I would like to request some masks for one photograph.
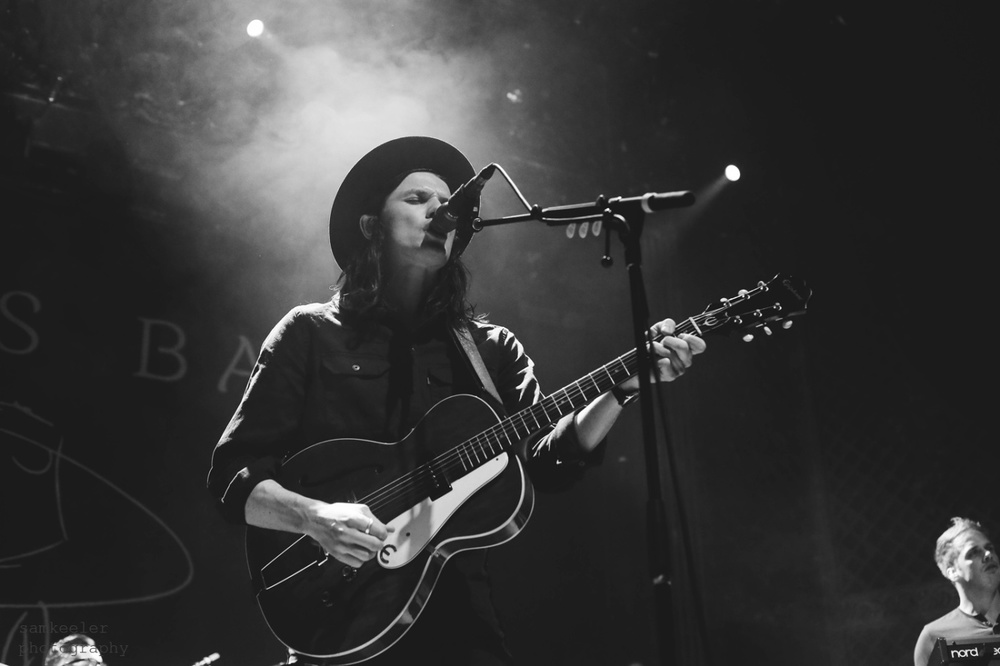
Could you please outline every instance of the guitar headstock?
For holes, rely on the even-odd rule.
[[[751,341],[757,331],[770,335],[774,324],[786,329],[792,325],[791,318],[805,314],[812,291],[801,278],[779,274],[767,282],[760,281],[754,289],[739,291],[735,297],[721,299],[718,303],[710,305],[702,314],[692,318],[694,323],[693,330],[684,332],[722,334],[743,333],[744,341]]]

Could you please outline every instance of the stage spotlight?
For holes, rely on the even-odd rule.
[[[740,176],[740,171],[738,167],[734,165],[728,165],[725,170],[725,175],[728,180],[732,182],[739,180]]]
[[[249,22],[246,29],[247,33],[250,37],[259,37],[263,34],[264,30],[264,25],[262,21],[256,19]]]

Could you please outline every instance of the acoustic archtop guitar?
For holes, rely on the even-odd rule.
[[[637,372],[637,354],[633,349],[518,413],[502,419],[479,397],[458,394],[435,404],[403,440],[391,443],[354,439],[336,439],[319,442],[291,456],[282,466],[277,480],[285,489],[328,502],[365,503],[379,520],[394,527],[376,558],[355,569],[327,556],[311,537],[253,527],[247,528],[246,554],[260,609],[276,638],[292,650],[336,665],[361,663],[389,649],[418,620],[448,559],[460,551],[490,547],[513,539],[530,519],[534,492],[514,447],[527,436],[577,410]],[[790,317],[804,313],[812,291],[799,279],[779,275],[680,322],[674,332],[700,335],[765,332],[774,324],[791,325]]]

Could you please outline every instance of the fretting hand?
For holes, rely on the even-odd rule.
[[[694,356],[705,351],[707,345],[702,338],[692,335],[683,333],[678,336],[673,335],[676,325],[672,319],[667,318],[653,325],[651,329],[654,338],[661,334],[665,336],[662,340],[653,342],[651,348],[651,362],[655,360],[656,370],[661,381],[673,381],[682,375],[692,364]],[[618,385],[627,393],[633,393],[639,390],[638,377],[633,377]]]

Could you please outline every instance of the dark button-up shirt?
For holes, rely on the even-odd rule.
[[[214,451],[208,484],[228,521],[243,523],[246,499],[258,482],[276,476],[282,460],[316,442],[343,437],[391,442],[401,440],[433,405],[450,395],[464,393],[487,397],[442,325],[434,323],[413,334],[376,323],[364,336],[343,321],[334,302],[295,307],[278,323],[266,339],[239,406]],[[510,330],[499,326],[478,323],[473,326],[472,337],[508,414],[513,414],[537,402],[542,395],[534,373],[534,365]],[[598,460],[601,453],[583,455],[572,418],[567,417],[531,436],[525,446],[528,470],[535,486],[543,490],[562,487],[572,482],[587,463]]]
[[[488,396],[458,346],[441,323],[428,325],[414,334],[388,324],[374,324],[362,334],[344,320],[333,302],[296,307],[275,326],[263,345],[240,404],[215,449],[207,483],[227,520],[244,524],[246,498],[260,481],[277,477],[282,460],[315,443],[336,438],[366,439],[387,442],[399,442],[434,404],[454,394],[475,394],[494,405],[498,413],[511,415],[536,403],[542,397],[532,362],[511,332],[503,327],[479,323],[472,325],[471,336],[503,403],[500,407]],[[503,636],[490,599],[485,550],[472,550],[453,555],[438,582],[431,602],[409,639],[433,652],[441,628],[461,626],[468,642],[492,645]],[[583,454],[571,415],[532,434],[516,452],[523,457],[535,488],[559,489],[572,483],[588,463],[599,461],[604,446],[589,454]]]

